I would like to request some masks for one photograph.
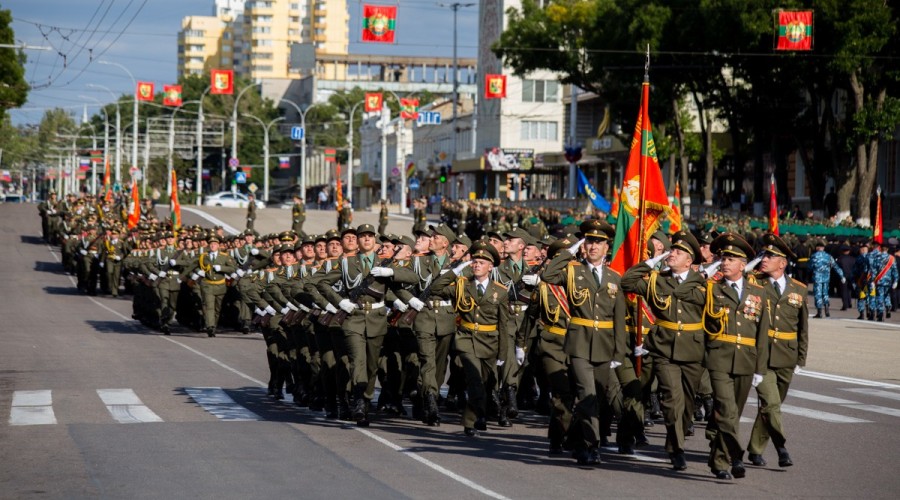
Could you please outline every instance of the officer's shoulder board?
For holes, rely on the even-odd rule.
[[[808,288],[807,284],[804,283],[794,278],[791,278],[790,281],[794,284],[803,288]]]
[[[755,289],[756,293],[762,293],[763,289],[763,286],[758,283],[754,281],[747,280],[747,284],[751,289]]]
[[[623,276],[618,271],[608,266],[606,266],[606,269],[613,274],[620,277]]]
[[[498,281],[493,281],[494,284],[500,288],[504,290],[507,290],[507,287],[503,285],[503,284]]]

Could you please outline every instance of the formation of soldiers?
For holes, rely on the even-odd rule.
[[[633,455],[635,448],[649,445],[644,428],[660,418],[666,427],[665,448],[676,471],[686,469],[685,440],[694,434],[694,420],[706,419],[710,471],[719,479],[745,476],[744,454],[752,465],[765,465],[763,453],[771,439],[781,467],[791,466],[780,409],[793,374],[805,365],[808,346],[807,285],[788,276],[789,264],[798,258],[786,241],[772,234],[761,234],[752,245],[736,233],[652,235],[645,259],[620,274],[608,265],[615,229],[606,221],[589,219],[567,229],[558,220],[516,221],[523,226],[488,231],[477,241],[448,224],[424,227],[418,220],[413,235],[392,235],[367,224],[314,234],[304,232],[305,211],[299,198],[292,212],[292,230],[261,236],[250,230],[228,237],[220,228],[174,227],[151,218],[126,231],[121,210],[94,199],[51,201],[40,207],[48,241],[61,245],[68,268],[79,275],[79,290],[97,293],[96,277],[103,277],[102,293],[133,292],[134,318],[168,335],[176,323],[214,337],[221,329],[262,333],[269,370],[268,395],[281,400],[287,390],[297,403],[332,418],[370,425],[373,406],[381,416],[406,415],[406,401],[423,425],[438,426],[449,411],[461,411],[464,435],[476,437],[492,422],[505,429],[518,419],[520,406],[549,415],[548,436],[551,455],[570,451],[579,465],[598,464],[615,422],[617,453]],[[739,440],[739,419],[752,387],[757,389],[760,407],[747,448]]]

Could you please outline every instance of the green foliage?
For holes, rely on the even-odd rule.
[[[28,93],[28,86],[24,78],[24,66],[25,58],[24,54],[11,48],[0,48],[0,119],[4,116],[7,109],[20,107],[26,102]],[[12,16],[10,10],[0,10],[0,44],[12,44],[16,43],[14,32],[11,26]]]

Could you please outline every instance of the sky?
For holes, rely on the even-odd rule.
[[[39,123],[45,111],[57,107],[64,108],[80,118],[87,103],[89,116],[96,113],[99,105],[95,99],[105,103],[114,101],[107,91],[87,87],[91,83],[106,86],[118,95],[133,92],[132,81],[124,71],[114,66],[98,64],[98,59],[118,63],[129,69],[137,80],[155,82],[158,88],[177,79],[177,36],[183,17],[191,15],[212,15],[214,0],[0,0],[0,9],[11,10],[17,43],[50,48],[50,50],[26,50],[25,78],[32,86],[27,103],[22,108],[9,111],[14,124]],[[452,11],[436,0],[418,0],[370,1],[370,3],[399,4],[396,37],[394,45],[360,43],[362,1],[347,0],[350,17],[350,54],[368,54],[452,56]],[[477,6],[459,9],[458,26],[458,57],[475,57],[477,50]]]

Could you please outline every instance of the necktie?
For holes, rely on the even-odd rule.
[[[776,292],[779,297],[782,295],[782,292],[780,284],[777,280],[773,282],[773,285]]]
[[[593,271],[593,275],[597,286],[600,286],[601,282],[601,279],[600,274],[598,268],[594,268]]]
[[[485,292],[485,288],[483,284],[478,284],[477,287],[477,294],[479,299],[481,299],[483,296]]]
[[[372,266],[369,260],[371,258],[368,256],[363,256],[363,261],[364,269],[366,272],[370,270]]]
[[[681,284],[683,280],[682,280],[681,276],[676,276],[676,282],[677,284]]]
[[[731,286],[735,291],[739,298],[740,296],[740,289],[739,289],[737,284],[735,283],[731,283]]]

